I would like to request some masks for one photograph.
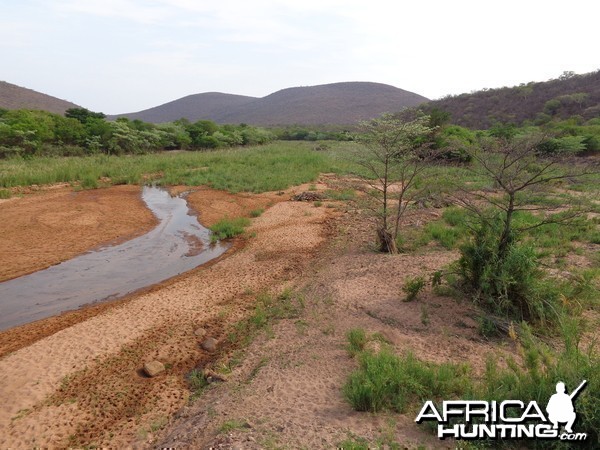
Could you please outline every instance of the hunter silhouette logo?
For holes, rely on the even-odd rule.
[[[576,419],[576,415],[573,404],[573,401],[587,382],[587,380],[585,380],[569,395],[565,393],[565,384],[562,382],[558,382],[556,386],[556,394],[553,394],[550,399],[546,408],[548,414],[548,418],[553,424],[553,429],[559,429],[559,422],[566,422],[565,431],[568,433],[572,433],[572,426]]]
[[[450,437],[457,439],[538,439],[570,441],[582,441],[587,439],[587,434],[573,432],[573,426],[577,417],[573,403],[586,385],[588,380],[583,380],[571,394],[567,394],[565,383],[561,381],[556,384],[556,393],[551,396],[546,407],[546,415],[535,400],[526,404],[520,400],[489,401],[473,400],[458,400],[444,401],[438,407],[432,400],[426,401],[415,420],[418,424],[424,421],[438,421],[438,438],[443,439]],[[564,432],[560,432],[561,424],[564,424]]]

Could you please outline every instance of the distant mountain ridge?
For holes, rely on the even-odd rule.
[[[0,108],[9,109],[26,109],[43,110],[62,115],[68,108],[78,108],[79,106],[71,102],[64,100],[23,87],[18,86],[4,81],[0,81]]]
[[[368,82],[342,82],[315,86],[286,88],[261,98],[219,93],[205,93],[192,95],[143,111],[109,116],[109,120],[123,117],[157,123],[172,121],[183,117],[191,121],[204,119],[222,123],[261,125],[345,125],[376,117],[385,112],[394,112],[429,101],[426,97],[385,84]]]

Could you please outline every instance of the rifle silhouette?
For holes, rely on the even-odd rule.
[[[585,385],[587,382],[587,380],[583,380],[581,384],[569,395],[570,399],[573,399]]]

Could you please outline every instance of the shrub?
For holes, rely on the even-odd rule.
[[[425,279],[421,276],[416,276],[418,277],[408,278],[406,281],[402,289],[406,296],[405,301],[409,302],[413,301],[422,290],[425,286]]]
[[[513,319],[547,323],[551,323],[557,321],[557,305],[558,295],[549,281],[544,281],[542,273],[538,267],[538,259],[532,246],[518,243],[512,239],[502,255],[499,243],[500,230],[504,223],[498,218],[488,221],[483,221],[475,231],[472,239],[461,247],[461,256],[458,262],[459,273],[462,278],[464,287],[472,293],[476,302],[489,312]]]
[[[219,240],[231,238],[239,235],[243,233],[245,229],[250,223],[248,218],[241,217],[239,218],[230,219],[226,218],[222,219],[209,228],[213,233],[211,236],[211,241],[215,242]]]
[[[367,342],[367,337],[365,331],[362,329],[352,329],[346,334],[349,344],[347,348],[349,353],[353,356],[363,351]]]

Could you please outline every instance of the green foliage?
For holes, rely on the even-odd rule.
[[[12,149],[12,154],[21,155],[41,154],[41,145],[50,145],[54,147],[53,154],[65,156],[70,156],[73,152],[60,152],[60,148],[65,145],[81,147],[81,152],[76,154],[91,154],[101,152],[109,154],[135,154],[176,149],[211,149],[236,146],[264,144],[274,139],[274,135],[269,131],[245,125],[226,125],[220,126],[210,121],[200,121],[193,123],[178,121],[173,123],[157,125],[136,120],[132,121],[126,118],[120,118],[113,122],[106,122],[104,114],[91,112],[83,108],[71,108],[65,113],[65,117],[42,111],[17,110],[5,112],[0,119],[0,157],[12,156],[5,148]]]
[[[365,351],[358,354],[360,368],[352,373],[343,388],[344,395],[354,408],[359,411],[377,412],[383,410],[390,410],[401,413],[406,412],[409,406],[427,400],[449,398],[466,393],[466,389],[469,385],[468,380],[468,369],[465,365],[449,364],[436,365],[424,362],[416,358],[412,353],[408,352],[401,356],[394,355],[389,349],[385,348],[377,353]]]
[[[512,319],[532,321],[540,323],[554,323],[558,318],[558,295],[543,280],[542,273],[539,269],[537,256],[532,246],[516,243],[512,238],[508,247],[503,251],[499,244],[503,223],[497,215],[491,220],[482,222],[475,229],[471,240],[461,247],[461,256],[458,262],[458,270],[464,284],[472,294],[478,304],[491,313]]]
[[[563,381],[571,392],[583,381],[587,379],[587,386],[577,398],[577,432],[588,433],[588,438],[581,448],[597,448],[600,440],[600,360],[593,344],[582,345],[583,323],[573,319],[563,321],[561,331],[562,342],[550,346],[534,336],[527,324],[523,323],[518,334],[512,328],[511,337],[515,340],[519,353],[518,361],[511,357],[499,365],[497,356],[489,355],[483,376],[474,378],[470,366],[463,364],[438,364],[421,361],[409,351],[399,357],[386,348],[376,353],[366,350],[352,352],[358,357],[360,368],[351,373],[342,390],[345,396],[355,410],[374,412],[386,410],[402,413],[421,407],[426,400],[438,401],[455,399],[495,401],[499,403],[506,400],[536,401],[543,409],[554,392],[558,381]],[[565,448],[561,441],[525,441],[494,441],[494,447],[509,447],[516,444],[531,448]],[[342,444],[350,448],[364,448],[365,440],[347,440]],[[488,443],[483,441],[480,445],[484,446]]]
[[[377,223],[377,241],[380,252],[394,253],[398,251],[396,242],[400,233],[400,223],[408,203],[419,190],[419,185],[429,159],[426,142],[430,139],[432,131],[427,125],[430,121],[427,116],[420,115],[410,121],[391,114],[385,114],[378,118],[361,124],[361,134],[356,135],[355,139],[362,144],[363,148],[357,158],[357,163],[363,166],[369,173],[369,178],[375,179],[379,182],[366,191],[374,205],[369,209],[374,213]]]
[[[226,218],[222,219],[210,227],[213,234],[211,236],[211,241],[214,242],[219,240],[232,238],[243,233],[248,225],[250,225],[250,219],[243,217],[231,219]]]
[[[350,189],[334,190],[325,190],[324,195],[329,199],[339,201],[347,201],[352,200],[356,197],[356,193],[354,189],[348,188]]]
[[[78,121],[84,125],[89,119],[103,119],[107,116],[100,112],[93,112],[88,110],[84,108],[70,108],[65,111],[65,117],[74,119]]]
[[[584,445],[588,448],[596,448],[600,441],[600,360],[592,344],[584,349],[581,343],[582,331],[581,323],[571,319],[564,322],[562,332],[563,345],[556,350],[534,337],[527,325],[523,325],[519,341],[523,364],[519,364],[510,358],[506,367],[500,367],[493,357],[488,358],[484,378],[476,389],[475,398],[500,401],[507,399],[519,399],[526,402],[534,400],[540,405],[545,405],[552,394],[556,392],[556,382],[563,381],[569,390],[573,390],[585,379],[588,383],[577,400],[577,432],[588,433],[588,438]],[[527,442],[522,443],[535,448],[561,448],[560,440],[554,443],[547,441],[543,443]]]
[[[263,214],[264,210],[265,209],[260,208],[258,209],[257,209],[250,211],[250,216],[253,218],[259,217]]]
[[[366,334],[364,329],[356,328],[358,329],[352,329],[347,332],[346,336],[349,343],[347,349],[351,356],[354,356],[359,353],[363,351],[368,341]]]
[[[301,294],[295,293],[290,290],[284,290],[281,294],[274,296],[264,292],[257,295],[255,307],[251,315],[247,318],[237,323],[232,331],[228,334],[228,341],[248,345],[257,333],[269,327],[274,320],[285,319],[298,319],[304,307],[304,300]]]
[[[199,369],[194,369],[188,374],[187,378],[189,387],[192,391],[192,398],[199,396],[205,388],[210,384],[204,375],[203,371]]]
[[[426,284],[425,278],[421,276],[416,277],[408,278],[405,283],[402,289],[406,296],[404,301],[409,302],[415,300],[418,295],[424,288]]]
[[[293,185],[314,181],[320,172],[332,171],[334,160],[326,154],[312,151],[308,145],[279,142],[259,147],[220,150],[212,152],[198,152],[166,153],[118,157],[99,154],[85,157],[57,158],[37,157],[29,159],[18,157],[0,161],[0,187],[27,186],[33,184],[49,184],[59,182],[77,182],[87,177],[96,179],[110,178],[112,184],[137,184],[145,182],[145,174],[162,174],[158,180],[161,184],[208,185],[214,188],[234,192],[246,191],[253,192],[276,191],[283,190]]]

